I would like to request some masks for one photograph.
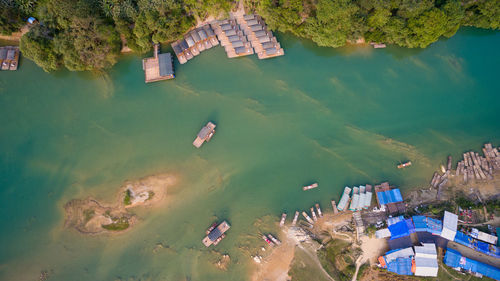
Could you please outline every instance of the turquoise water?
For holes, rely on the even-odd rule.
[[[260,62],[255,56],[229,60],[221,47],[210,49],[183,66],[176,65],[176,80],[144,85],[140,57],[126,56],[106,74],[82,74],[63,71],[49,75],[24,58],[18,72],[0,72],[0,217],[1,223],[0,280],[36,280],[41,270],[49,270],[53,280],[246,280],[252,267],[249,255],[261,242],[255,235],[265,227],[255,220],[262,218],[279,220],[280,212],[308,208],[318,201],[328,211],[331,199],[338,199],[343,186],[388,181],[406,190],[424,185],[449,154],[456,156],[468,149],[478,150],[484,141],[499,145],[500,129],[498,109],[500,105],[498,76],[500,33],[473,29],[464,29],[451,39],[439,41],[425,50],[410,50],[393,47],[381,50],[359,47],[336,49],[320,48],[307,41],[284,35],[278,36],[286,56]],[[170,191],[171,198],[163,208],[135,210],[141,222],[129,232],[116,236],[86,237],[68,230],[63,227],[63,205],[70,199],[91,196],[111,202],[121,182],[157,173],[171,173],[179,176],[179,184]],[[212,265],[215,254],[201,244],[204,231],[216,217],[228,220],[232,227],[227,236],[214,250],[231,255],[232,262],[227,272],[221,272]],[[212,141],[197,151],[191,144],[198,131],[209,119],[217,124],[217,132]],[[397,170],[395,166],[406,159],[415,163],[410,169]],[[303,193],[301,186],[318,181],[320,188]],[[153,252],[157,242],[169,247]]]

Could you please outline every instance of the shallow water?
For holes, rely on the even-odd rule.
[[[239,250],[250,244],[250,252],[262,242],[253,236],[265,226],[254,226],[255,220],[267,215],[279,218],[282,211],[287,211],[290,219],[296,209],[307,209],[318,201],[326,212],[332,199],[338,200],[343,186],[390,181],[405,190],[426,184],[433,173],[450,153],[455,157],[470,149],[478,150],[484,142],[500,143],[499,109],[500,104],[498,76],[500,33],[465,28],[452,38],[438,42],[423,51],[391,47],[379,51],[366,46],[334,49],[316,47],[311,42],[286,35],[278,36],[286,56],[260,62],[256,56],[229,60],[221,47],[210,49],[183,66],[176,64],[176,80],[144,85],[140,57],[126,56],[104,76],[60,71],[49,75],[24,58],[18,72],[0,72],[0,218],[3,224],[0,234],[0,280],[36,280],[41,270],[50,270],[51,280],[228,280],[246,280],[251,264],[248,251]],[[86,237],[64,229],[62,207],[69,199],[90,196],[111,201],[122,181],[164,172],[179,175],[179,184],[171,190],[171,199],[165,207],[135,211],[142,221],[128,233],[108,237]],[[214,255],[201,244],[204,232],[216,217],[228,220],[232,226],[227,237],[214,250],[231,255],[232,264],[226,273],[212,266]],[[191,144],[198,130],[209,120],[217,123],[217,132],[211,142],[197,150]],[[395,166],[406,159],[415,163],[410,169],[398,170]],[[320,188],[303,193],[301,186],[318,181]],[[157,242],[169,247],[153,252]]]

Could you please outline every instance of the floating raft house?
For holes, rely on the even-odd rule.
[[[267,29],[267,26],[264,21],[260,16],[253,14],[248,14],[236,18],[241,30],[245,33],[259,59],[265,59],[284,55],[284,51],[281,47],[275,36],[273,36],[272,32]]]
[[[1,70],[17,70],[18,66],[18,63],[20,54],[19,47],[15,46],[8,46],[4,47],[0,47],[0,62]]]
[[[143,59],[143,69],[145,73],[145,81],[146,83],[159,81],[171,79],[175,78],[172,57],[170,53],[164,53],[160,54],[159,45],[155,43],[154,48],[154,57],[148,58]]]
[[[352,198],[351,204],[349,210],[354,211],[356,210],[359,202],[360,197],[359,192],[359,188],[357,187],[353,187]]]
[[[352,189],[346,186],[344,190],[343,194],[340,200],[338,205],[337,206],[338,211],[342,211],[346,209],[348,202],[349,204],[350,197],[349,195]]]
[[[228,230],[229,230],[230,226],[226,221],[224,221],[215,228],[202,240],[203,244],[207,247],[211,246],[213,244],[218,243],[217,241],[223,238],[224,233]]]
[[[194,141],[193,144],[196,148],[200,148],[205,141],[207,141],[208,142],[212,137],[215,132],[215,128],[217,126],[211,122],[208,122],[206,126],[203,127],[197,135],[197,137]]]
[[[184,35],[183,39],[176,41],[171,44],[172,48],[178,59],[180,64],[185,64],[189,60],[196,56],[201,52],[209,49],[217,45],[219,45],[219,41],[211,26],[207,24],[201,27],[192,30]]]

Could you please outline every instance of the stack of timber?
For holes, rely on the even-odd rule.
[[[437,199],[440,200],[442,193],[442,188],[447,185],[451,176],[454,176],[466,183],[473,180],[492,180],[494,171],[496,170],[500,170],[500,154],[497,147],[493,147],[490,142],[484,145],[483,151],[484,156],[479,155],[477,152],[471,151],[463,153],[463,160],[458,162],[455,172],[452,174],[452,157],[448,156],[446,170],[442,165],[441,169],[444,173],[442,175],[437,172],[435,172],[431,180],[430,185],[435,188],[438,188]]]
[[[196,56],[201,52],[205,50],[209,49],[219,44],[219,42],[212,28],[208,24],[201,27],[195,29],[191,31],[184,35],[183,39],[173,42],[171,45],[179,61],[179,63],[184,64],[189,60]]]
[[[237,17],[237,21],[240,26],[241,30],[243,30],[255,51],[259,59],[265,59],[284,55],[284,51],[281,47],[275,36],[273,36],[272,32],[267,29],[267,26],[264,21],[260,16],[253,14],[248,14],[246,15],[241,15]]]
[[[241,30],[239,26],[234,19],[225,19],[227,20],[214,21],[211,25],[221,44],[225,49],[228,58],[232,58],[237,57],[250,55],[254,53],[253,49],[250,42],[248,42],[247,38]]]

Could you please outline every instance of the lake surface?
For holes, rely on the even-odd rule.
[[[405,190],[425,185],[448,154],[458,157],[463,151],[480,148],[484,142],[500,143],[499,32],[463,28],[455,37],[435,43],[425,50],[411,50],[393,47],[376,50],[366,46],[334,49],[316,47],[313,43],[286,35],[278,36],[286,56],[261,61],[255,56],[229,60],[220,46],[205,52],[184,65],[176,65],[176,80],[145,84],[140,57],[127,55],[104,76],[60,71],[50,74],[23,58],[18,72],[0,72],[0,242],[0,280],[36,280],[43,269],[49,271],[53,280],[246,280],[252,268],[250,254],[265,243],[257,238],[263,228],[273,228],[266,221],[278,221],[283,210],[293,217],[294,210],[305,210],[318,201],[325,211],[331,210],[330,199],[338,200],[344,186],[389,181]],[[171,173],[179,176],[179,184],[170,191],[172,200],[164,207],[134,210],[141,222],[130,231],[121,235],[89,237],[64,229],[63,206],[69,199],[91,196],[111,202],[122,182],[158,173]],[[208,250],[201,243],[205,229],[217,218],[227,220],[232,226],[226,238],[217,246]],[[217,132],[211,142],[198,149],[191,146],[196,134],[208,120],[217,123]],[[212,264],[216,256],[212,250],[230,254],[232,262],[227,272],[218,271]],[[404,170],[396,170],[396,164],[410,159],[414,165]],[[319,188],[303,193],[301,186],[318,181]],[[158,242],[166,247],[155,251]]]

